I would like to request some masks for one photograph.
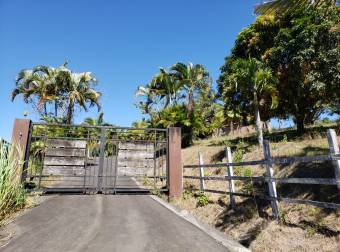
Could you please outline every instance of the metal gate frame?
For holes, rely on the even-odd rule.
[[[149,192],[154,190],[163,191],[168,191],[169,186],[168,175],[169,174],[168,161],[169,129],[145,128],[102,126],[73,125],[59,124],[35,123],[31,123],[28,144],[28,155],[26,156],[25,163],[27,168],[23,170],[23,180],[31,191],[37,190],[45,192],[60,192],[105,193],[130,192],[138,193],[139,192]],[[59,188],[51,186],[47,188],[41,184],[44,178],[43,171],[45,165],[44,161],[46,152],[46,144],[49,139],[69,140],[77,140],[86,141],[87,144],[92,141],[100,142],[99,151],[99,156],[97,182],[95,186],[87,187],[86,180],[91,176],[86,174],[88,162],[88,149],[86,146],[86,157],[84,161],[84,176],[77,176],[78,178],[83,177],[84,183],[82,187],[66,187]],[[154,168],[153,178],[154,186],[146,188],[136,187],[128,189],[117,187],[119,156],[119,143],[129,140],[123,138],[135,136],[131,132],[138,132],[142,139],[131,139],[134,141],[153,141],[154,145]],[[111,140],[117,142],[118,148],[114,165],[114,176],[113,183],[109,186],[103,183],[103,179],[108,177],[107,172],[104,174],[104,167],[106,146]],[[35,158],[37,154],[32,152],[32,148],[35,143],[44,144],[40,151],[40,165],[39,174],[32,175],[33,167],[37,173],[37,169],[32,162],[32,158]],[[156,176],[156,162],[157,156],[165,156],[165,174]],[[64,135],[53,135],[53,131],[69,128],[69,132],[65,131]],[[157,188],[155,181],[164,179],[166,183],[161,188]],[[157,144],[161,142],[163,145],[162,149],[163,153],[157,150]],[[157,141],[157,134],[163,135],[162,141]],[[37,187],[29,188],[32,183],[38,181]],[[94,138],[90,135],[90,131],[96,132]],[[110,132],[115,134],[116,139],[110,137]],[[154,139],[146,139],[149,137],[154,137]],[[116,132],[122,132],[121,136]]]

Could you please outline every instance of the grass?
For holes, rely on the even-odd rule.
[[[0,221],[7,215],[11,214],[15,211],[24,207],[26,202],[26,193],[22,185],[20,180],[21,164],[14,154],[14,147],[1,143],[0,146]]]
[[[234,209],[230,208],[229,195],[222,194],[205,193],[209,200],[205,206],[198,206],[199,198],[189,191],[199,189],[199,181],[186,179],[183,184],[186,190],[182,198],[173,203],[187,210],[198,218],[220,230],[254,251],[337,251],[340,237],[340,211],[318,208],[313,206],[279,203],[280,213],[280,222],[271,220],[271,208],[269,202],[260,200],[256,198],[236,197],[236,205]],[[198,164],[197,152],[202,153],[205,164],[226,162],[224,150],[226,146],[231,147],[234,161],[243,161],[258,160],[263,158],[263,153],[257,144],[256,134],[218,137],[198,141],[192,146],[182,150],[183,165]],[[326,137],[327,128],[335,128],[340,137],[339,125],[333,124],[331,125],[319,125],[309,128],[303,136],[296,135],[294,130],[281,130],[266,134],[266,138],[270,140],[271,154],[276,157],[305,156],[311,156],[329,154],[329,149]],[[290,198],[306,199],[339,203],[338,192],[336,186],[303,185],[295,184],[277,184],[279,196]],[[334,178],[334,172],[331,162],[314,162],[312,163],[299,163],[288,165],[278,165],[274,166],[275,177]],[[265,183],[256,183],[252,181],[236,181],[236,191],[248,194],[268,194]],[[258,166],[246,166],[242,167],[234,167],[234,174],[242,176],[262,176],[266,173],[264,167]],[[211,181],[207,180],[205,184],[207,189],[212,189],[224,192],[228,190],[228,183],[221,181]],[[199,170],[185,169],[183,174],[197,176]],[[214,168],[209,168],[209,173],[223,175],[225,171],[218,171]]]

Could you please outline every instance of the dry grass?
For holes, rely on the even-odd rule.
[[[209,199],[209,204],[202,207],[197,206],[197,197],[191,191],[185,191],[183,198],[174,202],[178,206],[187,210],[203,221],[219,229],[240,242],[254,251],[340,251],[340,211],[319,208],[312,206],[280,203],[280,222],[271,220],[271,209],[268,202],[257,199],[236,197],[237,206],[234,210],[229,207],[229,196],[224,194],[216,194],[206,193]],[[228,137],[203,140],[188,148],[182,150],[183,164],[198,164],[198,152],[202,152],[205,163],[221,163],[224,158],[224,149],[226,145],[231,146],[234,154],[239,161],[254,160],[262,159],[263,155],[262,150],[258,148],[251,135],[243,138],[232,139]],[[302,138],[288,137],[283,133],[281,138],[276,141],[271,141],[271,152],[273,156],[308,156],[328,154],[328,145],[324,134],[308,134]],[[336,186],[319,186],[284,184],[278,186],[279,196],[335,202],[339,203]],[[275,176],[282,177],[334,177],[333,169],[330,163],[297,164],[286,166],[275,166]],[[245,170],[250,170],[253,176],[262,176],[265,171],[262,166],[247,167],[235,168],[235,173],[243,174]],[[224,191],[228,188],[228,182],[218,181],[206,181],[206,188]],[[188,189],[199,188],[198,180],[184,180],[184,186]],[[221,175],[226,171],[222,169],[208,168],[204,175]],[[254,183],[250,183],[252,190],[258,193],[265,186]],[[198,170],[184,169],[184,175],[198,175]],[[235,190],[242,191],[246,187],[243,182],[237,181]]]

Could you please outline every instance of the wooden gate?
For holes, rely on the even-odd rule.
[[[168,129],[144,129],[102,126],[97,127],[78,125],[41,124],[32,123],[30,133],[28,163],[24,179],[26,187],[30,190],[41,190],[45,192],[72,192],[95,193],[140,192],[149,192],[153,190],[168,191],[167,167]]]

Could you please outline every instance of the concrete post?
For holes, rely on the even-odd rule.
[[[22,169],[21,181],[25,180],[27,169],[27,164],[28,163],[23,161],[27,161],[29,157],[29,140],[30,136],[31,120],[27,119],[15,119],[12,134],[13,155],[16,155],[20,161],[21,161],[24,162]]]
[[[230,200],[230,204],[232,208],[236,206],[236,203],[234,195],[235,191],[235,181],[230,177],[234,176],[233,170],[233,166],[231,165],[227,165],[227,173],[229,180],[229,190]],[[225,150],[227,162],[229,164],[233,162],[232,157],[231,148],[229,147],[228,146]]]
[[[328,129],[327,133],[328,145],[329,143],[330,154],[333,155],[340,154],[339,143],[338,145],[337,137],[336,133],[334,129]],[[337,161],[333,161],[334,171],[339,194],[340,194],[340,160],[335,160]]]
[[[168,130],[168,180],[169,198],[176,198],[181,197],[183,188],[183,175],[181,159],[181,128],[177,127],[169,127]]]
[[[197,154],[199,155],[199,159],[200,171],[200,190],[203,191],[205,190],[204,172],[204,166],[203,168],[204,163],[202,154],[201,153]]]
[[[271,198],[273,198],[271,200],[272,212],[275,219],[278,219],[279,215],[278,201],[277,198],[276,182],[273,180],[272,179],[274,176],[273,168],[272,159],[270,152],[269,140],[265,140],[263,144],[264,154],[265,159],[266,163],[267,176],[268,180],[269,193]]]

